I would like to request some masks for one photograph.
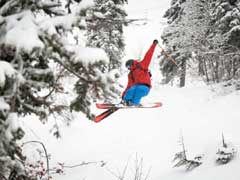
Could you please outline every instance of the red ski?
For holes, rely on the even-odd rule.
[[[122,104],[105,104],[97,103],[96,106],[97,108],[102,109],[108,109],[114,107],[121,109],[126,108],[154,108],[159,107],[163,104],[160,102],[155,102],[153,103],[146,103],[142,105],[138,106],[126,106]]]
[[[97,108],[102,109],[107,109],[107,110],[100,114],[95,117],[94,122],[96,122],[96,123],[101,121],[113,113],[120,109],[124,109],[139,108],[156,108],[162,106],[162,103],[160,102],[156,102],[154,103],[148,103],[143,105],[137,106],[125,106],[121,104],[103,104],[97,103],[96,106]]]
[[[118,110],[119,108],[112,107],[112,108],[107,109],[107,110],[100,114],[95,117],[94,122],[95,122],[97,123],[101,121],[110,115]]]

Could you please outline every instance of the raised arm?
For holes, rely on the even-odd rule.
[[[145,55],[142,61],[141,62],[141,66],[146,69],[148,69],[148,67],[151,61],[155,48],[158,43],[158,41],[156,40],[154,40],[153,43],[148,50]]]

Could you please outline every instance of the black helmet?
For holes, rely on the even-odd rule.
[[[128,59],[130,60],[127,60],[125,64],[126,68],[130,69],[133,64],[134,60],[132,59]]]

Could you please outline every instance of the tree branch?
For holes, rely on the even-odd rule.
[[[61,46],[58,44],[62,44],[60,42],[56,43],[54,43],[54,40],[49,38],[47,35],[46,37],[45,37],[49,44],[53,47],[56,52],[67,59],[71,59],[71,57],[68,53],[61,50]],[[54,61],[62,66],[68,71],[77,77],[82,81],[83,81],[87,83],[91,83],[93,82],[89,81],[86,79],[82,77],[68,66],[68,65],[65,64],[57,58],[53,57],[52,57]]]
[[[30,143],[37,143],[41,145],[43,147],[46,159],[47,168],[47,172],[49,178],[50,176],[49,171],[50,173],[49,165],[49,161],[46,147],[45,146],[42,142],[38,141],[29,141],[22,144],[22,146],[23,146]]]

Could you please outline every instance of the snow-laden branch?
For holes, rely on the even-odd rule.
[[[0,15],[4,15],[7,14],[8,11],[12,9],[16,6],[17,6],[17,5],[19,2],[19,0],[10,0],[6,2],[0,9]]]
[[[23,82],[24,80],[22,76],[13,68],[11,64],[5,61],[0,61],[0,87],[6,86],[5,85],[6,81],[6,77],[12,78],[20,80],[20,82]]]
[[[42,48],[45,46],[39,38],[38,33],[39,30],[35,20],[35,18],[32,12],[28,10],[5,18],[7,24],[6,25],[6,33],[4,37],[5,38],[0,39],[0,42],[4,44],[8,44],[16,46],[19,49],[23,49],[28,52],[30,52],[34,49],[38,48]]]

